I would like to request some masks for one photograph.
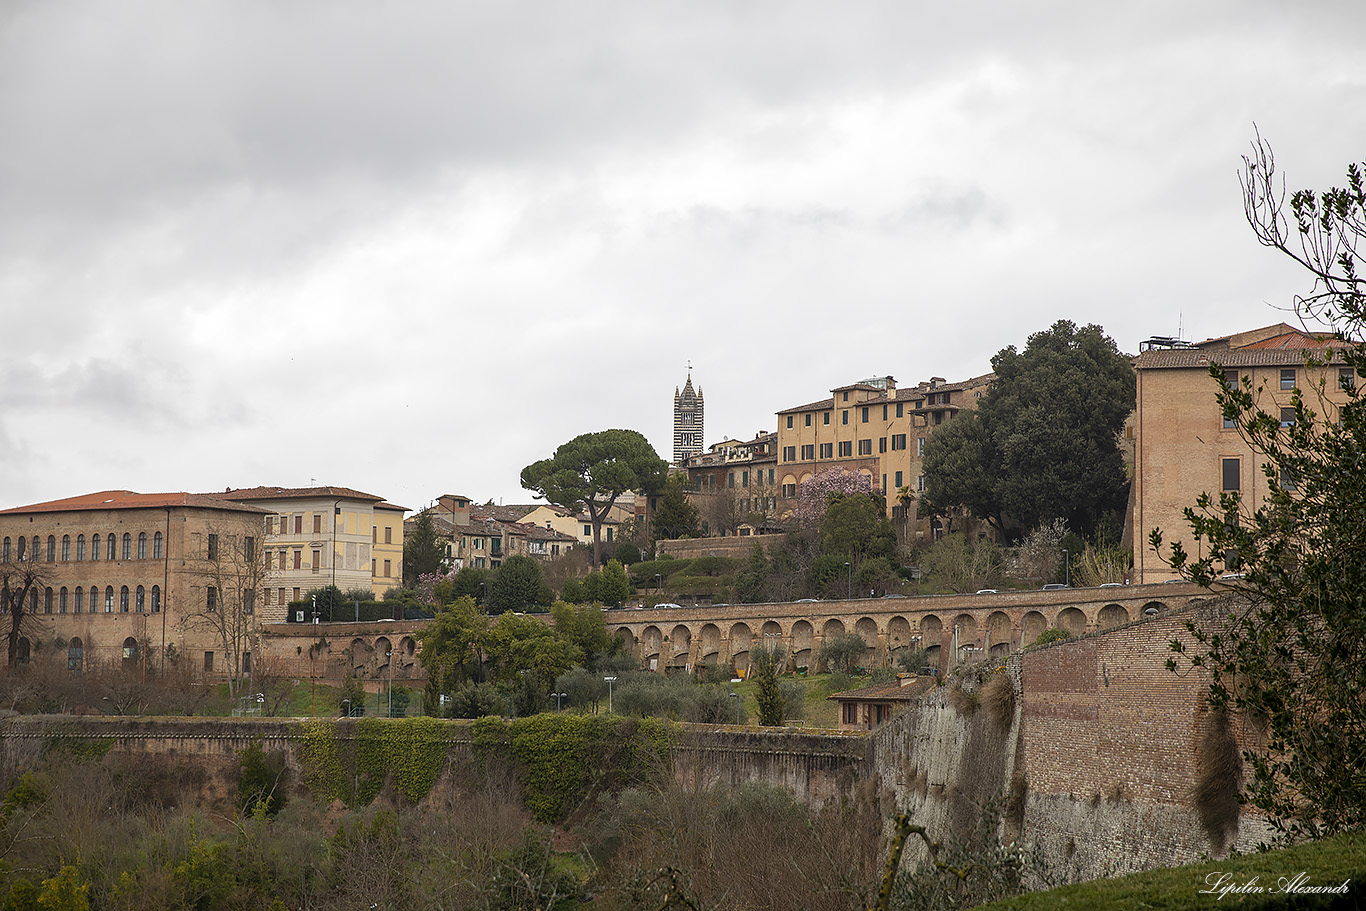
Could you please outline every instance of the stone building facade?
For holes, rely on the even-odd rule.
[[[1272,481],[1265,475],[1263,458],[1251,449],[1232,422],[1225,421],[1215,398],[1219,381],[1211,376],[1211,365],[1219,365],[1226,383],[1249,381],[1259,409],[1292,421],[1291,397],[1298,388],[1321,419],[1335,420],[1334,411],[1348,398],[1343,386],[1356,383],[1352,370],[1335,357],[1324,366],[1306,367],[1307,355],[1324,358],[1333,338],[1325,333],[1306,333],[1284,323],[1197,343],[1165,339],[1149,340],[1135,362],[1137,377],[1136,447],[1132,513],[1136,583],[1159,582],[1177,577],[1147,543],[1152,529],[1162,530],[1165,550],[1178,539],[1192,556],[1203,556],[1203,542],[1193,540],[1182,514],[1205,491],[1217,500],[1221,492],[1238,492],[1246,508],[1255,509],[1263,503]]]
[[[926,487],[922,464],[925,441],[935,428],[963,409],[974,409],[995,378],[989,374],[950,384],[938,376],[909,389],[899,389],[893,376],[875,378],[833,389],[831,397],[778,412],[777,444],[780,514],[796,513],[798,486],[823,471],[838,468],[868,476],[873,490],[885,493],[890,518],[915,520],[913,502]],[[917,529],[921,535],[930,532],[927,520]]]
[[[215,674],[249,672],[252,652],[259,652],[259,606],[263,583],[261,554],[266,509],[188,492],[140,494],[129,491],[105,491],[0,511],[0,572],[13,570],[16,565],[31,560],[43,579],[30,596],[17,656],[22,662],[40,647],[64,650],[69,671],[78,673],[94,667],[160,671],[167,661],[188,661],[192,669]]]

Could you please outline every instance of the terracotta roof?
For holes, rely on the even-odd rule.
[[[1323,356],[1323,346],[1310,348],[1251,347],[1207,350],[1197,349],[1152,349],[1141,354],[1134,361],[1135,369],[1196,369],[1207,370],[1212,363],[1228,368],[1268,366],[1303,366],[1307,353]],[[1339,353],[1335,351],[1331,363],[1337,364],[1344,363]]]
[[[894,397],[888,397],[888,391],[861,384],[837,388],[834,392],[857,388],[875,390],[879,395],[857,402],[840,403],[840,406],[861,407],[912,401],[923,398],[930,393],[959,391],[977,386],[990,385],[995,378],[992,372],[961,381],[950,383],[942,383],[932,387],[926,381],[913,387],[903,387],[896,389]],[[828,399],[778,411],[777,415],[818,410],[832,410],[837,406],[833,397]]]
[[[380,509],[396,511],[405,513],[409,511],[409,508],[387,502],[378,502],[373,505],[373,509]]]
[[[271,511],[235,502],[217,496],[180,492],[143,494],[125,490],[109,490],[0,511],[0,515],[11,514],[68,512],[126,509],[181,508],[195,508],[266,514]]]
[[[917,676],[904,683],[900,679],[831,695],[827,699],[848,702],[852,701],[861,702],[911,701],[919,698],[936,686],[935,678],[928,676]]]
[[[832,409],[834,405],[834,397],[782,410],[776,413],[780,415],[790,413],[813,410],[823,410]]]
[[[349,488],[328,486],[300,488],[288,488],[269,486],[252,488],[229,489],[221,493],[207,494],[215,497],[240,501],[263,499],[293,499],[335,497],[381,502],[384,498]]]

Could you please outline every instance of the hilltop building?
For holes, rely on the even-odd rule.
[[[256,610],[264,588],[261,554],[265,507],[185,492],[142,494],[124,490],[110,490],[0,511],[0,573],[13,573],[19,564],[34,559],[46,578],[28,600],[33,626],[19,641],[18,660],[26,661],[37,639],[65,650],[69,671],[118,667],[156,673],[169,661],[189,660],[191,669],[212,673],[250,673],[252,653],[259,654],[259,624],[265,620]]]
[[[1202,556],[1203,541],[1193,541],[1182,514],[1204,491],[1216,498],[1222,492],[1238,492],[1248,509],[1256,509],[1266,497],[1270,483],[1261,458],[1243,439],[1234,424],[1224,419],[1215,398],[1219,382],[1210,375],[1212,364],[1221,368],[1224,382],[1230,384],[1249,378],[1259,409],[1280,416],[1283,423],[1295,420],[1290,398],[1298,388],[1327,421],[1347,399],[1347,391],[1357,380],[1352,369],[1335,356],[1326,367],[1306,367],[1306,355],[1322,358],[1334,341],[1329,333],[1305,332],[1284,323],[1196,343],[1158,337],[1145,342],[1135,364],[1137,375],[1136,449],[1131,521],[1134,534],[1135,583],[1148,583],[1176,579],[1176,575],[1146,543],[1152,528],[1162,529],[1165,549],[1178,539],[1192,556]],[[1278,483],[1293,484],[1293,479],[1283,477]],[[1322,383],[1322,401],[1316,400]]]

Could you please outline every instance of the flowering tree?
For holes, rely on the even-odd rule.
[[[803,524],[817,524],[824,515],[832,497],[871,493],[872,488],[870,476],[840,468],[833,468],[818,473],[800,485],[798,493],[798,517]]]

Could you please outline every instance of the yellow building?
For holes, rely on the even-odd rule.
[[[355,589],[371,590],[376,597],[402,583],[403,517],[406,508],[384,502],[381,497],[348,488],[332,487],[289,488],[259,487],[230,490],[212,496],[255,505],[272,513],[266,521],[266,568],[269,580],[261,611],[266,622],[284,622],[289,602],[300,600],[308,590],[335,585],[344,592]]]
[[[899,389],[893,376],[880,377],[833,389],[831,397],[778,412],[777,444],[780,509],[786,514],[795,513],[798,487],[821,471],[840,468],[867,476],[873,489],[885,493],[890,517],[903,517],[907,504],[926,488],[922,464],[925,438],[961,409],[974,409],[995,378],[990,374],[951,384],[938,376],[911,389]]]
[[[19,643],[19,660],[25,660],[40,645],[63,652],[57,658],[73,673],[120,667],[152,674],[171,666],[218,675],[250,673],[252,653],[259,654],[259,606],[264,592],[261,546],[266,510],[216,497],[179,492],[144,494],[121,490],[95,493],[0,511],[0,574],[13,579],[29,560],[42,582],[29,596],[30,621]]]
[[[1215,399],[1219,382],[1209,375],[1212,363],[1221,366],[1227,383],[1250,381],[1259,409],[1292,421],[1291,395],[1299,387],[1314,411],[1332,421],[1332,411],[1347,399],[1340,384],[1355,381],[1351,368],[1336,359],[1326,368],[1305,368],[1307,353],[1321,357],[1333,341],[1327,334],[1303,332],[1284,323],[1194,344],[1171,339],[1149,339],[1135,362],[1137,373],[1136,451],[1132,514],[1136,583],[1159,582],[1177,577],[1147,543],[1152,529],[1162,529],[1165,554],[1173,541],[1181,541],[1188,554],[1203,556],[1202,542],[1193,540],[1182,514],[1205,491],[1217,500],[1220,492],[1238,492],[1247,509],[1256,509],[1266,498],[1269,488],[1262,458],[1249,447],[1231,422],[1226,422]],[[1320,382],[1324,390],[1324,402],[1316,399]]]

